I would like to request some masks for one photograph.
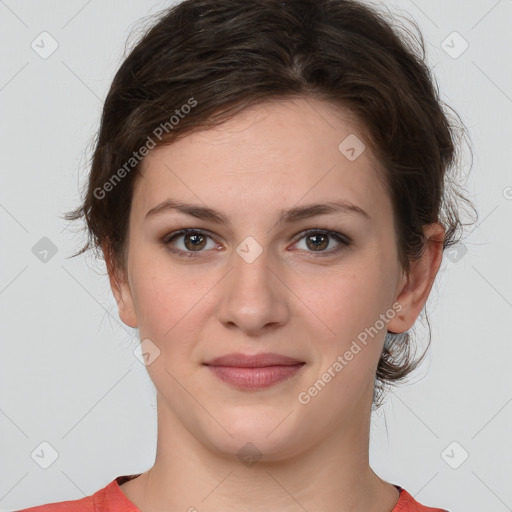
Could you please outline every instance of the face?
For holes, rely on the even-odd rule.
[[[410,288],[399,266],[391,203],[382,183],[382,173],[367,147],[362,151],[363,136],[342,112],[326,102],[296,99],[265,104],[245,111],[221,126],[189,135],[171,145],[154,149],[145,159],[134,192],[130,217],[126,275],[120,284],[112,284],[123,322],[138,329],[152,360],[146,367],[159,395],[159,415],[165,416],[169,429],[181,426],[210,449],[233,454],[249,441],[270,459],[291,456],[338,435],[356,435],[370,412],[375,373],[387,329],[398,333],[409,328],[421,309],[421,301],[409,301]],[[291,359],[255,359],[253,368],[247,368],[240,357],[272,353]],[[216,364],[207,364],[231,354],[239,354]]]

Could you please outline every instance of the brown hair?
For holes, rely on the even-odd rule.
[[[85,219],[89,236],[86,244],[75,256],[95,247],[119,271],[125,271],[128,225],[131,200],[141,160],[149,148],[170,143],[192,131],[217,125],[246,108],[262,102],[302,96],[321,99],[342,107],[356,119],[364,131],[365,141],[386,171],[384,179],[393,204],[398,253],[403,268],[408,272],[410,261],[420,256],[426,245],[422,227],[439,220],[445,227],[444,249],[457,243],[463,224],[460,219],[458,199],[475,210],[462,193],[456,180],[456,127],[464,135],[463,124],[451,121],[443,108],[435,81],[426,65],[424,42],[419,28],[412,22],[418,36],[403,28],[401,34],[385,14],[353,0],[186,0],[162,12],[127,56],[115,76],[105,101],[100,127],[95,143],[90,174],[82,205],[65,216],[69,220]],[[422,360],[427,350],[416,360],[412,359],[409,332],[398,335],[388,334],[375,376],[374,405],[378,406],[386,385],[404,379]]]

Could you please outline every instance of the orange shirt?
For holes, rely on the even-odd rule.
[[[138,476],[138,475],[127,475],[118,477],[105,487],[99,490],[93,495],[77,500],[54,503],[28,508],[16,512],[141,512],[124,494],[120,488],[121,484]],[[396,485],[395,486],[400,491],[399,500],[391,512],[449,512],[443,509],[427,507],[419,503],[404,489]]]

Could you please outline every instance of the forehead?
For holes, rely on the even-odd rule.
[[[171,144],[154,148],[142,162],[141,177],[135,188],[132,208],[137,212],[142,213],[171,197],[204,204],[223,211],[232,210],[233,214],[241,215],[250,211],[255,212],[277,210],[303,202],[310,203],[319,200],[343,199],[356,204],[370,213],[390,206],[382,183],[383,171],[365,143],[363,135],[347,113],[329,103],[311,99],[295,99],[267,102],[243,111],[228,121],[213,128],[191,133]]]

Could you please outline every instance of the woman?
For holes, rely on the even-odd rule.
[[[141,511],[216,510],[357,512],[441,511],[418,503],[403,487],[382,480],[370,469],[368,453],[371,410],[381,403],[386,386],[404,378],[420,362],[410,357],[410,330],[425,305],[446,248],[454,244],[461,224],[447,186],[455,156],[454,129],[446,116],[419,48],[402,38],[380,14],[353,0],[187,0],[167,11],[141,39],[118,70],[106,100],[84,203],[68,219],[85,218],[91,236],[85,248],[101,249],[123,323],[139,330],[145,364],[157,391],[158,439],[155,465],[143,474],[120,476],[90,498],[26,509],[30,511]]]

